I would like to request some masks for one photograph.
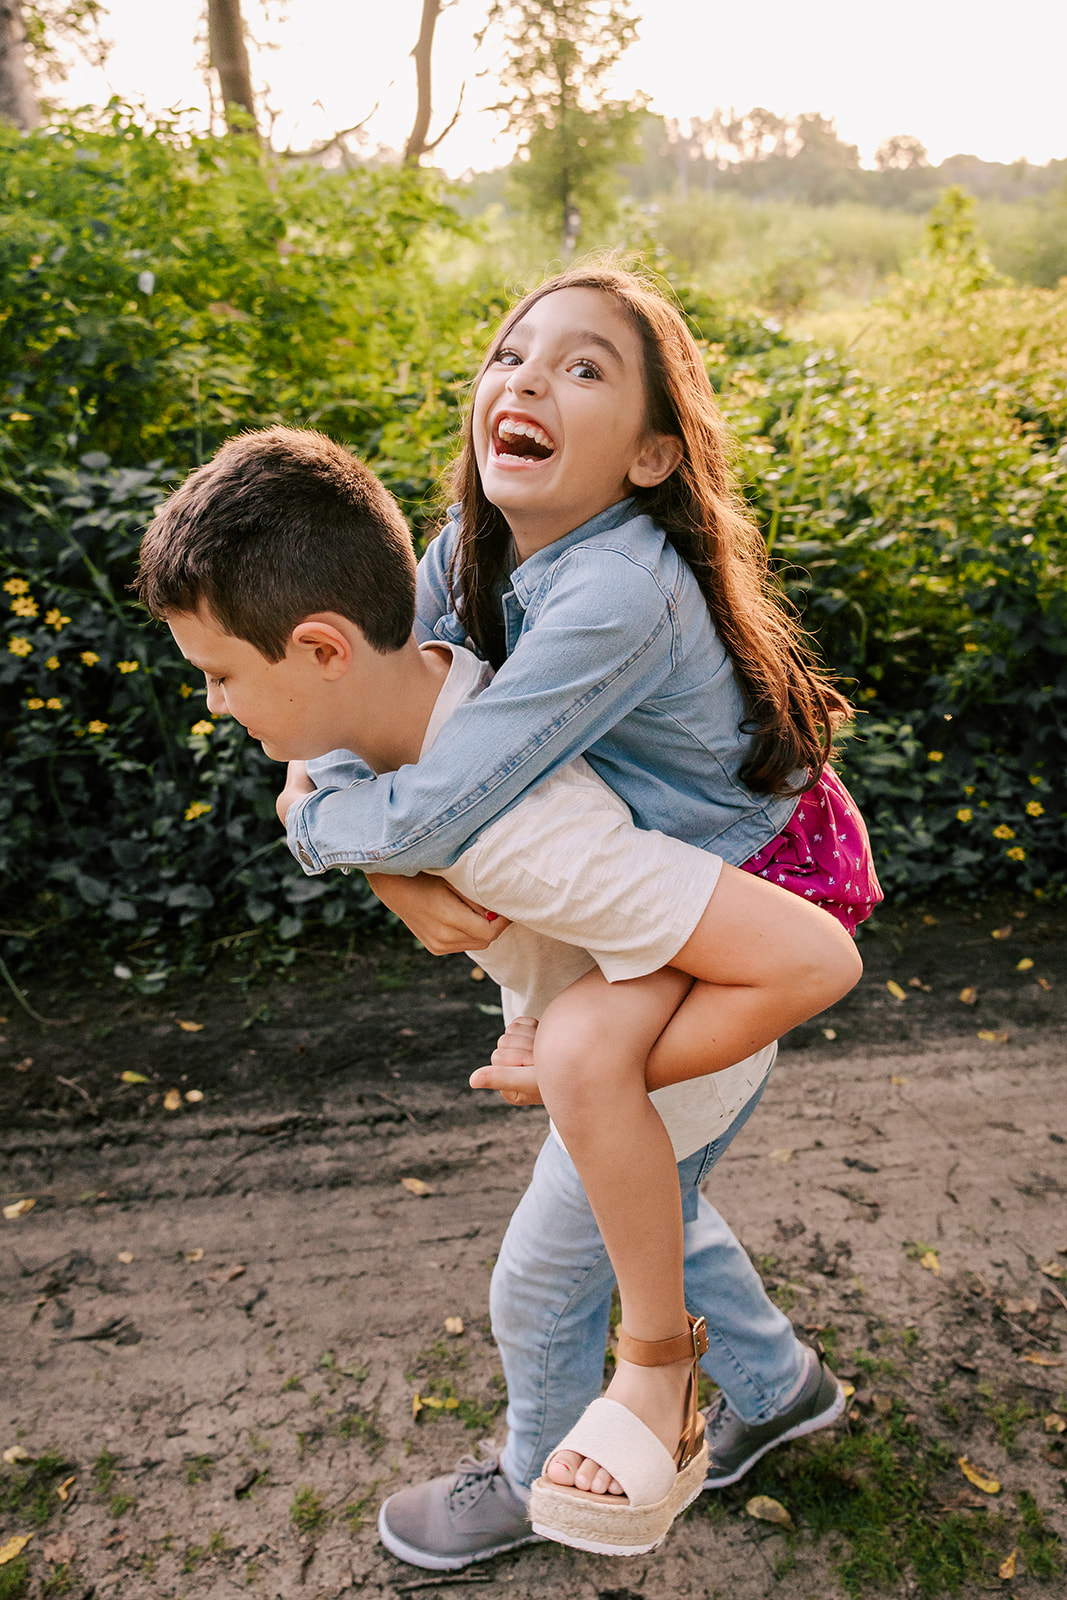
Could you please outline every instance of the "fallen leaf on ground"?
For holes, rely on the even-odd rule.
[[[919,1259],[920,1266],[930,1271],[939,1276],[941,1272],[941,1264],[935,1251],[926,1251]]]
[[[1061,1358],[1036,1351],[1027,1351],[1022,1353],[1021,1359],[1025,1362],[1046,1368],[1058,1368],[1064,1365]]]
[[[51,1540],[42,1547],[42,1554],[45,1560],[55,1565],[68,1564],[73,1560],[76,1554],[76,1545],[69,1531],[64,1531]]]
[[[1052,983],[1047,979],[1043,977],[1038,977],[1037,981],[1043,990],[1048,991],[1052,989]]]
[[[76,1481],[76,1475],[71,1475],[55,1488],[57,1495],[64,1503],[68,1498],[69,1491]]]
[[[1017,1558],[1019,1553],[1017,1548],[1013,1548],[1011,1552],[1000,1565],[998,1568],[998,1574],[1001,1579],[1007,1580],[1015,1578]]]
[[[417,1177],[402,1177],[400,1181],[402,1185],[409,1193],[421,1197],[430,1195],[435,1192],[433,1187]]]
[[[897,1086],[905,1086],[909,1084],[911,1080],[907,1076],[893,1075],[890,1080],[891,1084]]]
[[[925,925],[930,926],[938,926],[938,919],[934,916],[930,914],[924,914],[922,920]]]
[[[417,1419],[421,1411],[426,1408],[438,1410],[456,1410],[459,1405],[459,1400],[455,1397],[441,1398],[430,1396],[421,1396],[417,1391],[412,1397],[412,1413],[413,1419]]]
[[[196,1248],[185,1252],[185,1260],[190,1263],[198,1262],[202,1260],[205,1253],[203,1248]]]
[[[789,1512],[777,1499],[764,1495],[757,1495],[747,1501],[745,1507],[746,1513],[758,1520],[765,1521],[790,1530],[795,1529],[795,1524]]]
[[[1046,1276],[1055,1280],[1060,1281],[1067,1279],[1067,1267],[1054,1261],[1050,1261],[1040,1267],[1040,1271]]]
[[[886,982],[886,987],[890,994],[900,1000],[907,999],[906,992],[899,983],[892,979]]]
[[[478,966],[474,966],[470,972],[470,978],[474,981],[483,981],[486,975],[483,969]]]
[[[769,1159],[779,1162],[788,1162],[792,1157],[795,1151],[791,1148],[780,1148],[769,1151]]]
[[[1016,1316],[1021,1313],[1034,1314],[1038,1309],[1037,1299],[1032,1297],[998,1297],[996,1301],[997,1306],[1009,1316]]]
[[[984,1475],[981,1471],[974,1467],[967,1456],[958,1457],[958,1465],[968,1481],[985,1494],[994,1495],[1001,1493],[1001,1485],[999,1480]]]
[[[27,1073],[34,1064],[34,1058],[27,1057],[14,1064],[14,1070],[21,1073]]]
[[[463,1334],[464,1330],[464,1324],[462,1318],[458,1316],[450,1316],[445,1318],[444,1323],[444,1327],[446,1334],[452,1337],[457,1337]]]
[[[175,1088],[169,1089],[164,1097],[163,1104],[165,1110],[172,1112],[180,1109],[182,1102],[182,1097],[180,1091]]]
[[[121,1073],[120,1078],[122,1082],[130,1084],[146,1083],[148,1080],[146,1076],[131,1070],[126,1070]]]
[[[246,1266],[239,1264],[226,1269],[222,1269],[207,1275],[210,1280],[223,1284],[232,1281],[246,1272]]]
[[[33,1460],[31,1454],[22,1445],[15,1445],[4,1450],[2,1457],[4,1462],[10,1465],[14,1465],[20,1462]]]
[[[1034,961],[1030,958],[1026,957],[1021,959],[1016,966],[1016,970],[1022,972],[1028,971],[1032,969],[1034,965]]]
[[[202,1091],[195,1089],[186,1091],[185,1098],[188,1103],[197,1104],[203,1101],[204,1095]]]
[[[827,1027],[821,1030],[823,1035],[827,1040],[832,1041],[837,1038],[837,1033],[835,1029]]]
[[[489,1016],[503,1016],[503,1011],[502,1007],[491,1004],[478,1004],[476,1008],[480,1013]]]
[[[1007,924],[992,930],[991,937],[996,940],[1003,940],[1009,938],[1013,932],[1013,924]]]
[[[14,1220],[24,1215],[36,1205],[35,1198],[28,1197],[3,1207],[3,1217],[8,1220]]]
[[[192,1033],[193,1032],[203,1031],[205,1025],[191,1020],[178,1020],[177,1025],[183,1031]]]
[[[849,1382],[843,1382],[841,1386],[845,1399],[849,1399],[856,1394],[855,1385]]]
[[[33,1536],[32,1533],[22,1536],[16,1535],[11,1537],[0,1549],[0,1566],[7,1564],[18,1555]]]
[[[967,1005],[975,1005],[979,996],[976,988],[972,986],[967,986],[961,990],[958,997],[961,1002]]]
[[[1010,1036],[1007,1032],[1000,1030],[978,1030],[977,1037],[986,1042],[992,1042],[1001,1043],[1008,1042]]]
[[[1067,1420],[1056,1412],[1052,1412],[1045,1416],[1043,1420],[1044,1429],[1048,1433],[1052,1433],[1061,1434],[1067,1430]]]
[[[125,1250],[117,1252],[117,1260],[123,1264],[131,1264],[134,1259],[132,1252]]]

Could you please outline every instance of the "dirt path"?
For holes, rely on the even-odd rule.
[[[121,997],[113,980],[50,996],[30,985],[30,1004],[84,1017],[75,1027],[42,1030],[12,1004],[4,1030],[3,1203],[37,1202],[0,1225],[0,1449],[28,1454],[4,1467],[0,1543],[26,1531],[27,1595],[147,1597],[402,1595],[429,1577],[384,1554],[373,1531],[377,1503],[394,1488],[444,1469],[499,1424],[500,1384],[485,1314],[491,1260],[543,1134],[542,1113],[516,1113],[459,1087],[496,1030],[492,995],[461,960],[435,964],[401,946],[353,955],[347,971],[303,963],[298,984],[278,980],[242,995],[231,971],[157,1001]],[[848,1592],[944,1593],[953,1570],[968,1595],[995,1586],[1025,1597],[1063,1593],[1056,1539],[1066,1536],[1067,1300],[1067,971],[1064,914],[998,908],[948,917],[885,916],[864,949],[868,972],[857,996],[789,1041],[758,1115],[716,1172],[707,1192],[730,1219],[798,1326],[822,1337],[856,1390],[845,1429],[780,1451],[717,1505],[706,1495],[655,1556],[625,1564],[537,1545],[497,1559],[455,1586],[463,1594],[644,1600],[707,1597],[837,1600]],[[795,1536],[744,1512],[752,1493],[772,1494],[795,1515]],[[166,1089],[205,1096],[168,1113]],[[965,1478],[958,1457],[966,1455],[987,1488]],[[1015,1550],[1015,1578],[996,1576]]]

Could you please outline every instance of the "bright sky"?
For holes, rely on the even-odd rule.
[[[867,165],[882,139],[903,132],[921,138],[934,162],[959,151],[1005,162],[1024,156],[1036,164],[1067,155],[1063,65],[1067,58],[1067,4],[1062,0],[1017,0],[1006,12],[990,0],[896,0],[892,7],[863,0],[781,0],[713,5],[707,0],[636,0],[641,35],[620,64],[614,92],[622,98],[640,87],[651,96],[653,110],[669,117],[708,116],[715,106],[743,111],[759,104],[785,116],[813,110],[835,118],[840,136],[858,145]],[[255,39],[278,46],[252,55],[256,83],[269,85],[268,104],[279,113],[273,141],[302,148],[375,112],[366,126],[372,145],[402,146],[415,112],[415,75],[410,53],[418,34],[422,0],[244,0],[243,10]],[[107,0],[110,17],[104,32],[115,44],[105,73],[79,66],[59,93],[71,103],[101,103],[113,92],[150,108],[206,106],[205,85],[197,65],[203,0]],[[434,158],[451,175],[502,165],[512,151],[485,107],[495,95],[493,82],[476,74],[492,64],[492,56],[474,56],[472,39],[485,17],[486,0],[455,0],[438,21],[434,55],[434,137],[452,115],[465,78],[464,114]]]

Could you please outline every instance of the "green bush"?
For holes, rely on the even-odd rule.
[[[303,929],[359,923],[375,909],[362,878],[305,877],[287,855],[272,808],[281,772],[239,728],[206,717],[198,677],[128,597],[141,530],[167,489],[236,428],[279,420],[323,426],[360,452],[398,495],[417,530],[426,528],[477,348],[506,303],[504,286],[442,268],[460,224],[426,176],[389,170],[328,173],[268,156],[250,142],[190,138],[172,124],[145,130],[116,108],[104,129],[71,126],[25,137],[0,129],[0,516],[4,525],[0,857],[5,893],[0,950],[25,959],[95,943],[151,992],[176,957],[199,962],[214,943],[250,938],[284,959]],[[891,894],[1060,889],[1067,880],[1064,748],[1067,720],[1067,292],[1019,288],[1001,279],[950,225],[939,254],[894,285],[847,356],[790,339],[776,322],[678,285],[738,441],[738,464],[783,580],[830,665],[853,681],[863,714],[844,752],[845,773],[867,816],[883,881]]]

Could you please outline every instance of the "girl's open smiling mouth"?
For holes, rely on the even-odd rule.
[[[492,454],[495,460],[507,464],[535,465],[550,458],[555,452],[556,446],[550,435],[538,424],[520,414],[505,412],[498,416],[493,425],[491,437]]]

